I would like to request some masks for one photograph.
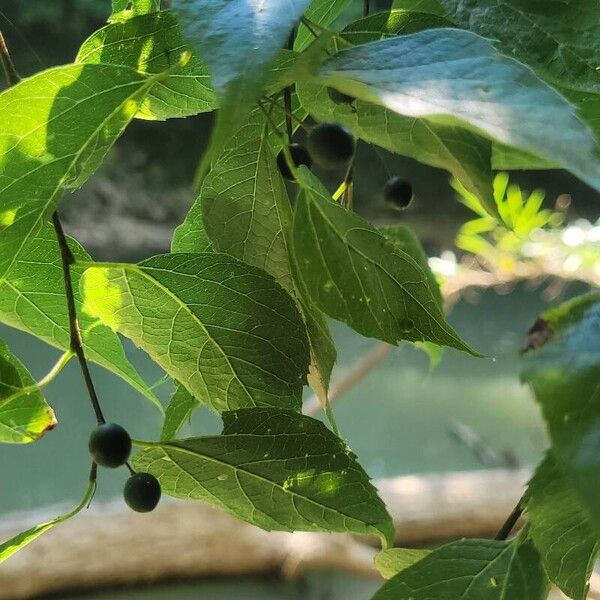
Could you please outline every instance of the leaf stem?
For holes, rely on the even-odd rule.
[[[370,0],[363,0],[363,16],[366,17],[369,15],[370,9]]]
[[[523,496],[519,501],[502,526],[495,537],[495,540],[501,541],[506,540],[517,523],[523,514],[524,510],[522,505],[524,498]]]
[[[283,106],[273,98],[269,96],[265,95],[263,99],[268,101],[275,107],[285,112],[286,119],[289,118],[297,122],[299,126],[308,131],[309,129],[304,122],[304,121],[295,115],[292,110],[287,108],[288,107]]]
[[[33,386],[30,387],[35,388],[42,388],[46,386],[53,381],[56,377],[68,363],[75,354],[73,350],[69,349],[63,353],[59,359],[49,372]]]
[[[86,359],[79,327],[77,317],[74,294],[70,270],[71,265],[76,261],[69,247],[57,212],[55,211],[52,216],[52,222],[55,230],[60,252],[65,290],[69,322],[70,338],[70,348],[74,352],[78,359],[91,402],[99,425],[106,422],[96,393]]]
[[[9,52],[5,39],[1,30],[0,31],[0,59],[8,86],[9,87],[17,84],[21,79],[16,69]]]

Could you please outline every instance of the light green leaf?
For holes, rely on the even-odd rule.
[[[521,379],[530,385],[542,409],[550,434],[553,455],[589,510],[596,533],[600,532],[600,294],[595,293],[568,301],[559,307],[544,313],[529,332],[528,349],[522,364]]]
[[[348,94],[377,103],[406,116],[427,118],[444,123],[461,123],[497,141],[556,162],[593,185],[600,186],[600,165],[595,140],[590,129],[578,118],[575,109],[557,92],[520,63],[499,54],[490,41],[470,32],[456,29],[434,29],[362,45],[340,52],[324,62],[318,72],[320,79]]]
[[[163,492],[181,498],[203,500],[220,507],[240,518],[267,530],[348,532],[379,535],[386,545],[393,542],[394,530],[392,521],[369,478],[346,445],[319,421],[290,411],[260,408],[243,410],[224,414],[224,429],[222,435],[189,439],[158,444],[150,444],[132,460],[136,469],[151,473],[159,479]]]
[[[122,22],[113,23],[96,31],[84,42],[77,55],[76,62],[91,64],[101,63],[126,66],[147,74],[157,74],[167,70],[177,63],[181,54],[189,49],[184,41],[177,19],[173,13],[165,11],[134,17]],[[136,118],[162,120],[175,117],[183,117],[214,110],[217,106],[215,94],[211,87],[208,69],[202,62],[192,55],[187,64],[155,85],[141,103]]]
[[[218,412],[244,407],[265,406],[300,409],[302,388],[308,371],[309,351],[303,322],[292,298],[266,273],[222,253],[159,255],[136,265],[124,263],[100,263],[87,269],[82,282],[85,308],[109,326],[130,338],[150,355],[169,375],[184,385],[189,392]]]
[[[44,222],[39,232],[23,250],[15,261],[4,281],[0,282],[0,322],[31,334],[53,346],[66,351],[70,346],[70,332],[61,261],[55,234],[51,224]],[[75,302],[81,334],[88,360],[96,363],[113,372],[149,399],[162,411],[162,405],[126,357],[118,336],[99,321],[84,312],[79,287],[81,272],[72,268]],[[77,261],[90,261],[90,257],[75,240],[69,239],[68,243]]]
[[[190,418],[195,408],[199,407],[201,403],[189,393],[183,385],[178,383],[165,413],[165,417],[160,437],[161,441],[166,441],[174,439],[181,428]]]
[[[395,153],[411,157],[425,164],[445,169],[481,200],[490,212],[494,215],[495,207],[492,193],[491,146],[489,141],[461,127],[454,125],[438,123],[422,118],[413,118],[402,116],[375,104],[358,100],[351,106],[336,104],[329,98],[326,88],[313,84],[303,84],[298,87],[299,98],[305,108],[317,121],[337,121],[349,128],[355,135],[369,143],[375,144]]]
[[[80,186],[101,163],[112,144],[119,136],[136,112],[145,95],[160,77],[148,77],[120,66],[99,65],[70,65],[41,72],[4,91],[0,96],[0,280],[4,279],[57,205],[64,190]]]
[[[390,579],[402,571],[428,556],[432,550],[422,549],[394,548],[389,549],[384,550],[377,554],[374,560],[377,569],[385,579]]]
[[[351,4],[351,0],[311,0],[305,12],[305,16],[310,22],[326,28],[334,22],[343,12],[347,6]],[[299,52],[305,49],[315,40],[314,36],[306,26],[300,23],[294,45],[294,49]]]
[[[528,516],[528,533],[539,552],[549,577],[566,595],[575,600],[586,600],[588,591],[589,581],[600,546],[597,536],[593,535],[589,514],[571,483],[561,470],[552,456],[548,455],[539,467],[529,485],[525,502]]]
[[[439,1],[441,0],[394,0],[391,8],[411,11],[415,11],[428,13],[440,16],[446,16],[446,11]]]
[[[112,11],[109,18],[109,22],[125,21],[136,16],[143,15],[156,12],[160,10],[160,0],[112,0]]]
[[[92,497],[95,486],[92,482],[89,482],[85,495],[79,505],[69,512],[37,525],[14,536],[0,545],[0,564],[17,552],[21,550],[36,539],[41,535],[55,526],[71,518],[77,514],[88,504]]]
[[[233,123],[242,121],[249,114],[254,102],[258,98],[267,79],[269,70],[292,29],[298,22],[308,4],[308,0],[289,0],[285,2],[256,3],[245,0],[174,0],[173,9],[180,15],[183,28],[188,38],[210,69],[213,85],[226,116],[220,116],[220,119],[230,119]]]
[[[463,540],[445,545],[433,551],[424,558],[395,575],[373,596],[373,600],[536,600],[546,600],[548,592],[548,583],[538,554],[529,541],[517,539],[511,543],[488,540]]]
[[[0,442],[7,443],[28,443],[36,440],[55,427],[57,423],[53,410],[46,402],[39,388],[36,387],[34,380],[26,368],[9,350],[2,340],[0,340]]]
[[[390,243],[374,227],[357,215],[334,203],[322,184],[303,166],[298,174],[302,192],[297,199],[292,232],[292,252],[302,284],[317,306],[328,315],[346,323],[361,334],[395,344],[401,340],[418,341],[426,340],[472,352],[446,321],[440,308],[436,292],[431,289],[427,275],[413,256]]]

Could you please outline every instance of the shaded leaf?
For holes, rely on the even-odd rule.
[[[177,384],[176,388],[172,396],[169,404],[165,412],[165,417],[160,437],[161,441],[167,441],[175,438],[181,428],[190,418],[195,408],[201,405],[199,401],[191,395],[183,385]]]
[[[589,581],[600,546],[597,536],[593,535],[589,514],[571,483],[561,470],[552,456],[548,455],[538,468],[529,484],[525,501],[528,518],[528,533],[539,552],[549,577],[566,595],[575,600],[586,600],[588,591]]]
[[[0,442],[7,443],[28,443],[34,441],[56,426],[57,422],[53,410],[46,402],[39,388],[35,387],[35,381],[21,362],[11,353],[6,345],[0,339]]]
[[[511,543],[488,540],[463,540],[445,545],[433,551],[424,558],[395,575],[373,596],[373,600],[509,600],[545,600],[548,592],[548,584],[539,556],[530,542],[517,539]]]
[[[335,21],[351,3],[351,0],[311,0],[305,12],[305,16],[309,21],[322,27],[327,27]],[[298,31],[295,39],[294,48],[297,51],[302,51],[315,40],[314,36],[304,24],[299,24]]]
[[[447,12],[440,2],[440,0],[394,0],[392,6],[395,9],[424,12],[440,16],[446,16]]]
[[[134,115],[147,92],[160,77],[147,77],[133,70],[111,65],[93,65],[70,65],[41,72],[4,91],[0,96],[0,280],[4,279],[55,208],[64,190],[80,186],[102,162],[106,153]]]
[[[266,273],[222,253],[158,255],[139,264],[113,263],[93,265],[84,272],[83,286],[86,309],[112,328],[130,338],[143,349],[172,377],[184,385],[193,396],[204,401],[217,412],[243,407],[268,406],[300,409],[302,387],[308,370],[309,351],[303,322],[292,298]]]
[[[44,222],[39,232],[22,251],[4,280],[0,282],[0,322],[31,334],[51,345],[64,350],[70,349],[69,323],[60,255],[54,230],[49,223]],[[114,373],[150,400],[162,411],[160,402],[127,358],[117,335],[97,319],[84,312],[79,287],[81,273],[78,269],[72,269],[71,275],[74,287],[74,297],[82,339],[84,343],[87,359],[98,364]],[[71,237],[67,242],[77,261],[89,261],[91,256]]]
[[[571,300],[543,314],[530,331],[527,345],[528,349],[522,364],[521,379],[531,385],[537,400],[540,404],[547,424],[552,444],[552,452],[560,467],[579,494],[590,513],[596,532],[600,532],[600,294],[594,293]]]
[[[134,17],[124,21],[111,24],[96,31],[82,44],[75,62],[91,64],[101,63],[126,66],[145,74],[157,74],[168,70],[177,64],[182,53],[189,50],[183,38],[177,19],[169,10]],[[215,94],[211,87],[208,69],[202,62],[192,55],[189,61],[182,68],[166,77],[154,86],[140,104],[136,117],[140,118],[161,120],[176,117],[183,117],[217,109],[217,104]]]
[[[224,429],[222,435],[189,439],[149,445],[134,457],[134,468],[152,473],[158,478],[164,493],[181,498],[203,500],[220,507],[240,518],[268,530],[299,531],[337,531],[379,535],[386,544],[393,542],[394,532],[392,521],[368,477],[346,445],[319,421],[290,411],[260,408],[243,410],[224,414]]]
[[[431,289],[427,275],[413,256],[390,243],[374,227],[357,215],[334,203],[319,181],[306,168],[300,168],[298,175],[303,189],[296,202],[292,235],[292,251],[302,284],[317,306],[330,316],[346,323],[361,334],[395,344],[401,340],[433,342],[472,352],[446,321],[440,308],[437,293]]]
[[[593,185],[600,186],[600,162],[596,150],[596,142],[590,130],[577,116],[573,107],[557,92],[520,63],[499,54],[491,42],[470,32],[456,29],[434,29],[362,45],[341,52],[326,60],[317,73],[324,83],[335,86],[345,93],[380,104],[406,116],[435,118],[436,122],[461,123],[487,135],[494,140],[554,161]]]

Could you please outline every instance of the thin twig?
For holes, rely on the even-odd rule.
[[[370,9],[370,0],[363,0],[363,16],[366,17],[369,15]]]
[[[70,267],[75,262],[74,257],[69,247],[57,212],[53,212],[52,219],[59,247],[61,259],[67,306],[69,322],[70,338],[70,348],[77,356],[98,424],[102,424],[106,422],[100,406],[90,373],[86,359],[78,323]]]
[[[283,106],[273,98],[265,94],[262,99],[268,101],[274,107],[284,111],[286,118],[288,117],[298,123],[298,125],[308,131],[309,129],[302,119],[301,119],[294,114],[293,111],[288,111],[288,109]]]
[[[288,143],[291,142],[292,134],[292,126],[291,115],[292,111],[291,94],[292,90],[291,86],[286,86],[283,92],[285,112],[286,130],[288,138]],[[288,39],[286,46],[287,50],[293,50],[296,33],[296,28],[293,28]]]
[[[498,532],[495,539],[501,541],[506,540],[517,523],[523,514],[524,510],[522,506],[523,500],[523,496],[508,517],[507,519]]]
[[[0,31],[0,59],[8,86],[9,87],[17,84],[21,79],[16,69],[9,52],[5,39],[1,30]]]

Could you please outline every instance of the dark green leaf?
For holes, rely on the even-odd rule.
[[[538,554],[530,542],[518,539],[511,543],[488,540],[463,540],[442,546],[391,578],[374,596],[374,600],[545,600],[548,592],[548,583]]]
[[[310,22],[326,28],[335,21],[349,4],[351,4],[352,0],[311,0],[305,12],[306,17]],[[300,51],[304,50],[315,38],[308,28],[301,24],[299,27],[294,46],[295,50]]]
[[[596,532],[600,532],[600,294],[596,293],[577,298],[543,314],[530,331],[528,342],[529,349],[524,358],[521,375],[522,380],[530,384],[541,407],[548,427],[552,443],[552,452],[560,467],[572,483],[590,512]]]
[[[431,289],[427,275],[413,256],[390,243],[372,226],[357,215],[334,203],[319,181],[306,168],[300,168],[298,175],[303,189],[297,200],[292,233],[292,251],[303,286],[320,309],[330,316],[346,323],[361,334],[395,344],[401,340],[418,341],[426,340],[472,352],[445,320],[435,291]]]
[[[157,74],[165,71],[177,64],[182,53],[189,49],[185,43],[175,15],[166,11],[134,17],[122,22],[116,22],[96,31],[82,44],[75,62],[91,64],[100,63],[126,66],[147,74]],[[181,69],[165,78],[152,88],[141,104],[135,117],[161,120],[176,117],[183,117],[217,109],[216,98],[211,86],[207,67],[193,55]]]
[[[0,442],[7,443],[28,443],[34,441],[56,426],[57,422],[53,410],[46,402],[39,388],[35,387],[35,381],[21,362],[11,353],[6,345],[0,339]]]
[[[539,467],[529,485],[525,502],[528,516],[528,533],[539,552],[549,577],[566,595],[575,600],[585,600],[587,596],[589,581],[600,546],[597,536],[592,534],[593,530],[588,513],[579,496],[552,456],[548,455]]]
[[[109,18],[110,22],[124,21],[139,15],[143,15],[156,12],[160,10],[160,0],[112,0],[112,12]]]
[[[447,12],[440,2],[440,0],[394,0],[392,7],[395,9],[399,9],[411,11],[415,11],[428,13],[440,16],[446,16]]]
[[[268,530],[349,532],[380,535],[385,544],[393,542],[394,532],[392,521],[368,477],[346,445],[319,421],[290,411],[267,409],[248,409],[224,414],[224,430],[221,436],[203,437],[150,445],[134,458],[134,468],[152,473],[158,478],[164,493],[181,498],[203,500],[227,510],[239,518]]]
[[[183,385],[177,384],[176,388],[172,396],[169,404],[165,412],[165,417],[160,437],[161,441],[166,441],[174,439],[181,428],[190,418],[193,410],[202,404],[191,395]]]
[[[340,52],[321,64],[318,75],[324,83],[335,86],[345,93],[377,103],[406,116],[430,118],[437,122],[454,123],[458,122],[485,134],[492,139],[558,163],[593,185],[600,186],[600,165],[595,140],[590,129],[577,117],[575,109],[557,92],[520,63],[499,54],[491,42],[470,32],[456,29],[434,29],[362,45]]]
[[[100,318],[105,324],[127,336],[147,352],[172,377],[184,385],[192,395],[219,412],[243,407],[268,406],[299,409],[309,362],[309,350],[303,321],[292,298],[265,272],[222,253],[159,255],[139,264],[111,263],[94,265],[85,272],[82,284],[86,310]]]

